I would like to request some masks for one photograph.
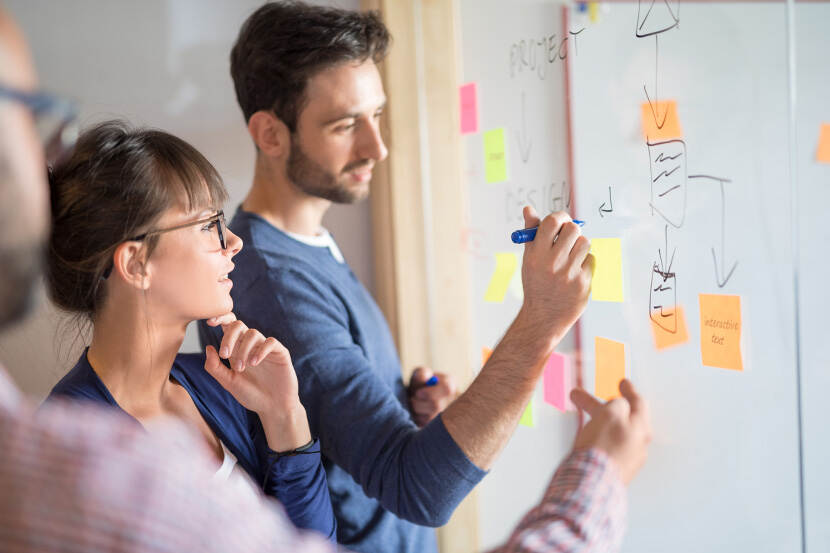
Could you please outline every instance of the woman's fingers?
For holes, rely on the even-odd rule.
[[[254,366],[258,365],[270,354],[283,348],[282,344],[273,337],[268,337],[250,353],[249,365]]]
[[[248,330],[248,327],[240,321],[235,321],[227,325],[223,325],[223,329],[224,333],[222,341],[220,345],[219,356],[224,359],[229,359],[232,353],[235,349],[240,336]]]
[[[235,314],[232,312],[230,312],[225,314],[207,319],[206,322],[209,326],[213,327],[221,325],[226,325],[231,323],[237,320]]]
[[[235,370],[240,372],[244,370],[247,365],[253,349],[265,341],[265,337],[258,331],[254,329],[248,329],[240,335],[236,342],[236,345],[232,352],[230,359],[231,365]]]

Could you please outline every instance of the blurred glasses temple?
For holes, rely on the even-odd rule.
[[[47,163],[53,165],[61,161],[71,152],[79,133],[75,122],[79,111],[73,101],[43,91],[24,91],[6,86],[0,83],[0,100],[7,99],[21,103],[29,109],[33,115],[44,147]]]

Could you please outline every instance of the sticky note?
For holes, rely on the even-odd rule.
[[[564,412],[572,408],[568,395],[573,387],[570,359],[566,356],[553,352],[544,366],[543,381],[544,401],[549,404]]]
[[[675,100],[668,101],[647,101],[641,104],[643,133],[648,142],[652,142],[671,139],[679,139],[683,137]]]
[[[524,297],[523,289],[523,285],[520,270],[516,270],[509,284],[508,289],[513,297],[519,301],[523,301]]]
[[[507,180],[507,171],[504,132],[504,128],[497,128],[483,133],[484,147],[485,173],[485,179],[487,183],[495,183],[502,182]]]
[[[619,396],[619,384],[625,377],[625,347],[623,343],[600,337],[595,337],[595,396],[606,401]]]
[[[478,131],[477,87],[475,83],[469,83],[460,87],[460,129],[462,134],[477,133]]]
[[[589,18],[592,23],[597,23],[599,20],[599,2],[588,2],[588,8]]]
[[[534,422],[533,411],[533,400],[531,399],[524,411],[519,422],[520,425],[526,426],[531,428],[535,426]]]
[[[518,263],[516,254],[512,253],[495,253],[496,266],[486,291],[484,299],[486,302],[499,303],[503,302],[505,295]]]
[[[702,363],[706,366],[742,371],[743,367],[741,349],[741,313],[740,296],[729,295],[699,294],[700,314],[700,332]]]
[[[673,309],[666,309],[654,310],[651,312],[650,321],[656,349],[660,350],[684,344],[689,340],[684,311],[681,306],[677,306]]]
[[[816,156],[816,161],[824,163],[830,163],[830,124],[825,123],[820,126],[820,132]]]
[[[596,263],[593,276],[591,288],[592,299],[596,301],[623,302],[622,258],[621,243],[620,238],[593,238],[591,242],[591,252],[596,259]]]
[[[482,366],[486,364],[493,352],[493,350],[487,347],[482,347]]]

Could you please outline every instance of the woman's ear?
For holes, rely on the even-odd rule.
[[[116,275],[129,285],[137,289],[146,290],[150,288],[150,276],[147,270],[145,243],[137,241],[128,241],[119,245],[116,249],[113,255],[113,269],[112,274]]]
[[[285,157],[289,154],[290,142],[290,132],[286,124],[275,115],[272,111],[266,110],[262,110],[253,114],[248,122],[248,130],[258,149],[268,157],[273,158]]]

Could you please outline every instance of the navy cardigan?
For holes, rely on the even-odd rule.
[[[259,417],[239,404],[224,388],[204,370],[205,355],[201,354],[178,354],[171,369],[171,376],[185,388],[207,424],[237,459],[239,464],[266,494],[279,500],[285,508],[289,517],[297,527],[319,531],[334,542],[336,534],[336,525],[317,440],[309,450],[310,454],[282,457],[274,461],[268,457],[270,453]],[[58,396],[94,401],[109,405],[131,416],[122,410],[89,363],[85,351],[74,368],[55,385],[46,401]]]

